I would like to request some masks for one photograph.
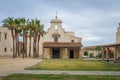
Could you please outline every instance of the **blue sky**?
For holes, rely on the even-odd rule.
[[[23,17],[33,19],[37,18],[41,20],[41,23],[45,25],[45,30],[47,30],[50,26],[50,20],[54,18],[55,16],[55,12],[58,11],[58,18],[60,18],[63,22],[63,28],[67,31],[71,31],[75,32],[75,35],[79,37],[82,37],[82,42],[84,46],[98,45],[103,44],[115,43],[116,33],[118,25],[118,24],[120,21],[120,0],[0,0],[0,21],[8,17],[14,17],[18,18],[19,17]],[[2,26],[2,22],[0,22],[1,27]]]

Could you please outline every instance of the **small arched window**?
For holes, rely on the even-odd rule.
[[[55,30],[58,30],[58,25],[55,25]]]
[[[74,43],[74,40],[71,40],[71,43]]]
[[[58,42],[58,37],[54,37],[54,42]]]
[[[7,52],[7,48],[5,46],[4,51],[5,52]]]

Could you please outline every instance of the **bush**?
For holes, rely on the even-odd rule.
[[[87,56],[88,56],[88,51],[84,51],[84,55]]]

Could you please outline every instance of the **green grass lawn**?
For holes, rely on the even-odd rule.
[[[100,61],[96,61],[84,60],[45,60],[35,65],[25,69],[36,70],[75,70],[90,71],[120,71],[120,65],[118,64],[113,64],[105,62]]]
[[[1,79],[0,80],[120,80],[120,76],[102,76],[96,75],[98,76],[94,75],[96,76],[92,75],[58,75],[46,74],[48,75],[44,74],[12,74],[14,75],[10,75]]]

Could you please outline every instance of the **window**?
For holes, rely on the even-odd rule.
[[[4,48],[4,51],[7,52],[7,48]]]
[[[1,31],[0,33],[0,42],[1,40]]]
[[[7,39],[7,33],[5,33],[5,39]]]
[[[58,42],[58,37],[54,37],[54,42]]]
[[[74,40],[71,40],[71,43],[74,43]]]
[[[55,30],[58,30],[58,26],[56,24],[55,26]]]

